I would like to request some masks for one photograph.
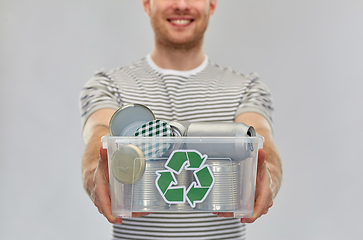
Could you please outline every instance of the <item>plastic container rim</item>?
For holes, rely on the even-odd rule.
[[[161,142],[178,143],[219,143],[217,142],[226,143],[234,143],[239,142],[239,143],[243,142],[248,143],[264,143],[264,137],[260,135],[253,137],[140,137],[118,136],[113,136],[107,135],[102,137],[101,141],[105,144],[110,143],[135,143],[133,142],[141,143],[139,142],[148,143],[155,143],[155,141]]]

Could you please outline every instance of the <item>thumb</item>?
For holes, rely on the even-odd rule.
[[[100,149],[100,156],[103,161],[107,161],[107,149],[106,149],[102,147]]]
[[[258,169],[265,161],[265,151],[261,149],[259,149],[258,154]]]

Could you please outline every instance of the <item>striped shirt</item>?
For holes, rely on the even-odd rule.
[[[168,121],[221,121],[232,122],[240,113],[253,112],[261,114],[272,124],[272,113],[273,109],[271,95],[267,87],[258,79],[258,75],[254,73],[245,75],[228,68],[221,67],[213,62],[206,56],[204,62],[198,67],[189,71],[178,71],[159,68],[148,56],[127,66],[124,66],[109,72],[103,71],[96,73],[94,77],[87,82],[81,92],[80,103],[82,126],[94,111],[104,108],[110,108],[117,109],[126,104],[137,103],[148,106],[153,112],[156,118]],[[168,213],[156,213],[138,218],[123,219],[123,224],[113,226],[113,239],[120,239],[245,239],[245,225],[240,223],[239,219],[231,218],[221,218],[209,213],[190,212],[186,213],[170,212]]]

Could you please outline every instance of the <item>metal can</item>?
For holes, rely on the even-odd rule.
[[[132,208],[134,212],[164,211],[168,208],[168,204],[166,204],[162,197],[156,188],[155,183],[156,176],[155,172],[164,168],[165,159],[155,159],[151,161],[146,159],[146,166],[145,171],[141,179],[137,182],[133,184],[132,199]]]
[[[233,178],[234,174],[233,173],[232,160],[228,159],[219,158],[221,159],[214,158],[216,159],[208,159],[206,163],[210,168],[214,176],[215,180],[214,186],[209,194],[205,200],[201,203],[196,204],[195,209],[203,211],[214,211],[218,212],[223,211],[227,212],[229,211],[233,211],[235,205],[236,195]]]
[[[171,126],[174,136],[177,137],[181,137],[186,136],[187,131],[189,126],[190,126],[191,122],[187,121],[170,121],[167,123]]]
[[[120,145],[113,155],[111,163],[111,167],[113,175],[120,183],[125,184],[132,184],[138,181],[142,176],[145,170],[145,160],[144,156],[142,152],[139,148],[135,146],[130,144],[131,145]]]
[[[177,136],[196,137],[247,137],[245,138],[257,136],[256,135],[255,129],[251,126],[246,125],[245,123],[237,122],[175,122],[168,122]],[[208,157],[228,157],[234,160],[243,160],[249,157],[251,153],[254,149],[254,145],[245,139],[236,139],[235,144],[225,143],[222,141],[219,143],[208,144],[190,143],[185,147],[188,149],[195,149],[203,153],[208,153]],[[174,146],[173,149],[176,149],[182,146]]]
[[[155,117],[152,111],[147,107],[143,105],[139,104],[128,104],[118,109],[113,115],[110,120],[109,126],[110,136],[133,136],[137,129],[147,122],[155,120]]]

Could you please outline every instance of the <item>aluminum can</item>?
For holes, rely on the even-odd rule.
[[[146,166],[145,170],[141,179],[133,184],[132,199],[132,208],[134,212],[150,212],[151,210],[156,211],[162,211],[167,209],[169,205],[165,202],[155,186],[156,175],[155,172],[164,168],[164,165],[166,161],[165,159],[155,159],[151,161],[146,159]]]
[[[206,163],[210,168],[214,176],[215,180],[214,186],[209,194],[205,200],[201,203],[196,204],[195,210],[214,212],[212,211],[218,212],[223,211],[227,212],[229,211],[233,211],[235,204],[236,196],[235,187],[233,179],[232,162],[230,159],[214,158],[216,159],[208,159]]]
[[[236,160],[243,160],[249,157],[253,151],[255,146],[247,141],[248,140],[239,137],[243,137],[247,138],[256,136],[255,129],[251,126],[246,125],[245,123],[235,122],[176,122],[172,121],[168,122],[172,128],[175,136],[200,137],[236,137],[236,144],[224,144],[221,140],[221,143],[207,144],[201,144],[195,143],[187,144],[187,146],[173,146],[173,150],[183,147],[187,149],[195,149],[202,153],[207,153],[208,157],[216,158],[221,157],[225,158],[226,157]]]

